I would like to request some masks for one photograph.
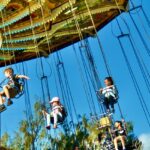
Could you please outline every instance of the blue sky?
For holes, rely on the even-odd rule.
[[[104,27],[98,34],[101,40],[102,45],[115,82],[119,91],[119,100],[124,116],[127,121],[132,121],[135,127],[135,131],[136,135],[140,135],[149,132],[149,128],[145,120],[136,92],[123,56],[119,45],[117,39],[113,36],[112,31],[116,34],[120,33],[114,19],[113,21]],[[64,65],[66,70],[72,93],[74,102],[76,107],[77,113],[82,114],[86,113],[89,117],[89,110],[86,97],[84,93],[80,75],[74,52],[72,46],[70,46],[60,51],[63,58]],[[19,121],[26,117],[23,112],[25,110],[25,106],[24,95],[19,99],[14,99],[14,104],[6,111],[1,115],[2,129],[2,134],[6,131],[12,135],[14,131],[16,131],[19,126]],[[33,105],[35,101],[42,97],[40,81],[38,77],[41,73],[39,66],[39,60],[37,59],[31,61],[25,62],[26,68],[26,74],[31,78],[28,82],[29,84],[29,88],[31,105]],[[124,38],[126,39],[122,39],[126,52],[139,85],[145,100],[150,109],[149,93],[146,87],[144,82],[143,77],[139,68],[132,49],[128,39]],[[48,58],[43,60],[44,67],[45,73],[48,77],[49,85],[50,89],[51,97],[57,95],[55,80],[56,71],[55,71],[53,55]],[[145,63],[147,67],[150,65],[149,57],[138,35],[128,14],[129,13],[123,13],[121,16],[125,19],[128,24],[130,28],[131,34],[134,39],[135,43],[138,48]],[[99,76],[102,82],[107,74],[106,70],[100,51],[96,38],[89,38],[90,45],[98,68]],[[149,39],[150,41],[150,28],[144,18],[140,10],[138,11],[143,21],[139,20],[137,13],[132,14],[135,19],[137,24],[141,31],[145,41],[150,49]],[[150,16],[149,11],[150,1],[143,0],[142,4],[145,11],[148,16]],[[12,66],[18,74],[22,73],[21,64],[17,64]],[[118,19],[122,27],[124,32],[128,32],[120,16]],[[120,116],[117,105],[116,110],[115,119],[120,120]],[[4,78],[3,73],[4,68],[0,68],[0,76],[2,80]],[[135,4],[138,5],[142,2],[134,0]],[[75,46],[78,53],[78,44],[75,45]],[[96,106],[98,100],[94,99]],[[145,27],[143,30],[143,26]]]

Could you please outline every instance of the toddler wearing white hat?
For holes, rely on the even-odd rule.
[[[49,131],[50,128],[50,124],[52,123],[52,119],[54,124],[53,128],[56,129],[57,128],[58,118],[61,118],[59,119],[60,121],[62,117],[63,118],[62,112],[63,106],[61,105],[59,97],[53,97],[51,101],[49,102],[52,108],[52,112],[50,114],[48,113],[44,110],[43,111],[44,117],[45,115],[47,122],[47,126],[46,127]]]

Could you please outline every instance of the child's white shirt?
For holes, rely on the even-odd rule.
[[[109,98],[111,96],[115,99],[119,98],[118,97],[118,93],[116,87],[113,85],[103,88],[102,93],[106,98]]]

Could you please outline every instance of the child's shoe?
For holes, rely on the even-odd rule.
[[[0,112],[4,111],[6,108],[7,107],[3,104],[1,105],[0,106]]]
[[[50,130],[50,125],[45,127],[47,128],[45,129]]]
[[[13,101],[10,99],[8,99],[7,104],[7,106],[9,106],[13,104]]]

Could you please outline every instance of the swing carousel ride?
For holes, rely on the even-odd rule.
[[[42,63],[42,57],[47,58],[51,53],[56,52],[56,64],[57,81],[60,87],[62,93],[67,96],[62,98],[67,101],[62,103],[68,103],[73,104],[75,115],[77,115],[71,93],[71,89],[67,78],[67,74],[63,63],[63,59],[61,55],[58,51],[77,42],[81,42],[80,53],[80,58],[76,55],[76,59],[81,59],[83,67],[79,68],[84,72],[83,85],[85,85],[84,89],[88,96],[86,97],[89,104],[89,108],[92,114],[97,114],[95,110],[94,102],[92,102],[93,98],[91,93],[91,89],[95,92],[95,96],[101,110],[102,115],[99,121],[99,130],[103,130],[107,128],[112,140],[113,140],[111,129],[114,124],[113,112],[111,115],[107,113],[101,101],[101,97],[100,92],[96,93],[101,87],[100,81],[93,55],[88,42],[88,37],[97,37],[103,60],[105,64],[107,75],[112,77],[110,69],[105,56],[104,51],[98,36],[97,32],[114,19],[116,19],[117,27],[120,31],[120,35],[115,36],[119,44],[137,93],[138,98],[148,124],[150,127],[150,113],[140,88],[128,59],[123,43],[121,39],[128,38],[141,71],[144,78],[145,85],[150,92],[148,76],[149,74],[148,70],[143,60],[141,60],[138,50],[134,47],[134,39],[130,33],[130,28],[125,20],[121,19],[129,32],[128,34],[124,33],[119,22],[116,18],[123,12],[128,12],[141,41],[148,55],[150,56],[150,51],[131,13],[136,9],[140,9],[146,21],[150,23],[148,18],[142,6],[135,7],[132,1],[129,2],[132,6],[132,9],[128,6],[129,0],[0,0],[0,52],[0,67],[7,66],[28,60],[40,58]],[[49,99],[50,97],[47,77],[44,73],[42,64],[41,62],[41,67],[44,75],[40,78],[42,90],[43,98],[46,102],[45,96],[44,85],[45,83]],[[114,143],[110,139],[111,143],[106,144],[104,149],[109,150],[114,149]],[[73,116],[69,104],[65,106],[69,116]],[[117,102],[121,117],[123,119],[124,119],[119,102]],[[30,100],[26,97],[25,103],[30,104]],[[123,129],[122,124],[125,124],[125,120],[123,123],[119,122],[118,123]],[[28,90],[25,86],[26,95],[28,95]],[[86,49],[83,54],[82,48]],[[31,105],[29,109],[27,112],[31,111]],[[129,146],[128,150],[131,150],[130,143]],[[97,116],[92,116],[94,120]],[[110,149],[110,144],[113,145]],[[85,82],[90,82],[90,84]]]

